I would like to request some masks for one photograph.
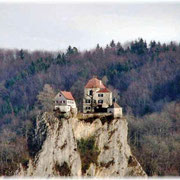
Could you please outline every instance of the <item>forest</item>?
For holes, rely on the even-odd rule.
[[[39,107],[37,96],[42,92],[45,85],[50,85],[56,94],[60,90],[71,91],[76,100],[78,106],[78,110],[82,111],[83,88],[87,81],[94,75],[103,80],[106,85],[113,93],[119,105],[123,107],[123,112],[127,119],[129,129],[128,138],[132,151],[149,176],[180,176],[180,82],[180,44],[173,42],[167,43],[163,43],[152,41],[148,44],[141,38],[123,45],[113,40],[105,47],[101,47],[99,44],[93,49],[85,51],[80,51],[75,47],[69,46],[66,51],[51,52],[49,51],[30,51],[22,49],[0,49],[0,176],[10,176],[14,174],[20,161],[24,166],[31,155],[28,152],[28,144],[27,142],[29,130],[32,129],[35,123],[36,112]]]

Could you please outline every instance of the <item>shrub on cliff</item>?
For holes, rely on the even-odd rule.
[[[89,167],[91,163],[93,163],[97,164],[97,158],[99,154],[99,151],[96,145],[95,146],[95,141],[94,137],[91,137],[87,139],[82,139],[78,140],[77,144],[78,148],[78,150],[80,153],[81,160],[82,164],[82,172],[84,175],[86,171]]]

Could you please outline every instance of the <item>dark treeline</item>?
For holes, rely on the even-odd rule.
[[[0,147],[0,175],[11,175],[15,170],[19,162],[26,163],[29,156],[27,150],[27,137],[28,131],[33,125],[35,119],[33,115],[36,108],[37,100],[37,96],[46,83],[52,86],[55,92],[59,90],[67,90],[72,92],[76,100],[79,110],[82,109],[83,88],[86,83],[93,75],[97,75],[113,92],[118,102],[123,108],[129,122],[129,138],[132,149],[138,160],[140,161],[148,175],[180,175],[180,160],[178,155],[180,154],[180,105],[179,101],[180,95],[180,45],[172,42],[168,44],[163,44],[153,41],[148,45],[142,38],[123,46],[119,43],[112,42],[104,48],[98,46],[92,50],[83,52],[79,52],[77,48],[69,46],[66,52],[58,52],[36,51],[30,52],[26,50],[14,50],[0,49]]]

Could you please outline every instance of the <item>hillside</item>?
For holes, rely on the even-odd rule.
[[[29,130],[34,126],[37,109],[44,110],[39,105],[37,99],[37,95],[42,91],[45,84],[49,84],[56,93],[61,89],[71,91],[76,100],[79,110],[82,110],[82,106],[83,88],[89,78],[96,74],[104,83],[111,90],[122,107],[129,123],[129,135],[128,140],[133,152],[145,171],[149,175],[180,175],[179,162],[180,145],[179,141],[180,137],[180,105],[179,101],[180,93],[180,45],[175,43],[163,44],[153,41],[148,45],[144,40],[140,39],[123,46],[119,43],[113,41],[104,48],[98,46],[90,51],[80,52],[77,48],[69,46],[66,52],[58,52],[36,51],[30,52],[26,50],[16,50],[0,49],[0,147],[0,175],[12,175],[17,168],[20,162],[26,162],[29,157],[27,146],[27,139]]]

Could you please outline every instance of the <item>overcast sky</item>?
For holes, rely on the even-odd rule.
[[[106,46],[113,39],[122,43],[137,39],[139,36],[148,41],[152,40],[166,42],[175,41],[180,42],[180,3],[177,2],[172,4],[168,3],[153,3],[149,4],[141,3],[130,3],[126,4],[120,3],[109,3],[93,4],[87,3],[85,4],[81,3],[77,4],[69,3],[68,4],[62,3],[57,3],[50,4],[42,3],[36,4],[24,3],[7,3],[9,4],[0,3],[0,48],[20,48],[33,50],[37,49],[52,50],[62,50],[67,49],[68,45],[75,46],[81,50],[94,48],[98,42],[102,46]]]

